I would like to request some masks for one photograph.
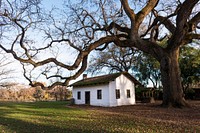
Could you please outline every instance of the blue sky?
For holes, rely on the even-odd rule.
[[[64,0],[42,0],[42,3],[44,7],[50,9],[55,6],[56,7],[62,7],[63,1]]]
[[[11,58],[9,59],[12,60],[13,63],[6,67],[13,69],[15,69],[15,72],[10,74],[12,75],[11,76],[14,78],[8,80],[11,82],[16,82],[26,84],[28,84],[28,82],[23,76],[23,72],[22,74],[23,70],[21,64],[20,65],[19,61],[14,60],[10,55],[11,54],[6,55]],[[63,0],[42,0],[42,3],[43,7],[47,9],[47,10],[51,10],[54,7],[62,8]]]
[[[12,58],[13,62],[10,67],[16,69],[15,73],[12,73],[12,75],[14,78],[9,81],[11,82],[16,82],[26,84],[28,84],[28,82],[23,76],[23,72],[22,65],[17,61]],[[64,0],[42,0],[42,5],[45,9],[45,10],[49,11],[53,8],[57,8],[61,9],[63,8],[63,4]],[[61,52],[59,57],[61,57],[58,59],[66,59],[67,56],[67,61],[72,62],[75,57],[73,56],[71,51],[69,52],[63,49],[63,51],[61,48],[60,52]],[[34,40],[37,41],[37,45],[39,43],[41,43],[39,39],[39,38],[42,39],[40,34],[37,34],[37,32],[35,33],[30,33],[38,40]],[[44,78],[40,78],[40,81],[45,82],[46,82],[48,81]],[[48,58],[50,56],[47,54],[43,55],[45,56],[41,56],[44,58]],[[82,78],[81,75],[80,78]],[[36,68],[39,69],[41,68]],[[36,72],[37,74],[37,71]]]

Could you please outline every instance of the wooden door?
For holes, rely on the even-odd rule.
[[[85,94],[85,104],[90,104],[90,91],[86,91]]]

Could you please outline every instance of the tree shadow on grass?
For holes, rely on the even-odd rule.
[[[59,108],[56,103],[55,106],[50,106],[48,105],[52,103],[43,103],[45,105],[40,105],[41,103],[34,103],[30,104],[26,103],[0,103],[0,128],[0,132],[2,132],[1,130],[5,130],[3,132],[10,133],[72,133],[76,133],[101,132],[99,131],[94,131],[96,130],[91,131],[91,128],[88,128],[82,125],[88,125],[87,121],[85,124],[85,119],[79,118],[78,112],[79,113],[81,112],[76,109],[72,109],[66,108],[64,104],[62,104]],[[65,117],[66,121],[61,117]],[[70,120],[67,119],[69,116]],[[56,118],[58,117],[56,116],[60,117],[62,118]]]
[[[71,127],[64,127],[67,125],[63,125],[63,127],[63,128],[54,126],[41,125],[27,122],[20,120],[18,120],[10,118],[4,118],[0,117],[0,125],[1,125],[6,129],[13,133],[87,133],[92,131],[88,129],[83,129],[76,127],[77,128]]]

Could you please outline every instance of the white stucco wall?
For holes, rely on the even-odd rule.
[[[75,100],[75,104],[85,104],[85,93],[86,91],[90,91],[90,105],[99,106],[109,106],[109,93],[108,84],[104,85],[93,86],[83,87],[77,87],[73,88],[72,93],[73,93],[73,97]],[[102,99],[97,99],[97,90],[102,90]],[[80,91],[81,93],[81,97],[80,101],[78,98],[77,100],[77,92]]]
[[[122,75],[117,78],[116,79],[116,80],[112,82],[111,81],[109,85],[109,89],[110,95],[109,93],[110,99],[110,106],[114,106],[129,105],[135,104],[135,86],[133,82],[132,82],[126,77],[122,74]],[[116,99],[116,89],[119,89],[120,91],[120,98],[118,99]],[[127,98],[127,89],[130,90],[130,98]]]
[[[133,83],[126,77],[123,74],[117,78],[113,81],[112,80],[109,84],[103,85],[90,86],[78,87],[73,88],[72,93],[75,100],[75,104],[85,104],[85,93],[86,91],[90,91],[90,105],[99,106],[105,106],[105,107],[109,106],[113,106],[130,105],[135,104],[135,88],[134,83]],[[102,99],[97,99],[97,90],[102,90]],[[120,98],[118,99],[116,99],[116,89],[120,89]],[[80,91],[81,93],[81,100],[77,99],[77,92]],[[130,98],[127,98],[127,89],[131,90],[130,91]]]

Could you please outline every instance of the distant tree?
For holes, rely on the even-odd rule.
[[[67,99],[69,95],[68,93],[70,93],[68,91],[70,90],[67,90],[66,86],[56,86],[55,88],[54,86],[53,93],[55,96],[57,102],[58,98],[60,101],[67,100]]]
[[[93,56],[90,60],[89,66],[87,70],[88,72],[93,74],[101,72],[101,73],[105,71],[110,73],[117,72],[129,71],[133,70],[133,67],[136,67],[138,60],[140,60],[141,52],[133,48],[122,48],[115,46],[117,45],[112,45],[110,46],[109,46],[105,49],[104,50],[99,52]]]
[[[185,46],[181,48],[180,54],[180,58],[179,60],[181,73],[183,89],[184,89],[184,92],[186,92],[190,85],[200,82],[200,48],[196,47],[197,48],[189,46]]]
[[[37,94],[36,95],[37,91],[36,93],[36,88],[29,87],[31,88],[22,88],[17,91],[18,97],[17,95],[17,100],[22,101],[34,101],[37,97],[37,99],[40,97],[36,96]]]
[[[44,96],[45,95],[44,90],[41,89],[41,87],[35,87],[35,91],[33,95],[33,96],[35,99],[40,101]]]
[[[144,55],[138,60],[137,65],[137,69],[134,70],[137,72],[136,75],[141,82],[147,85],[148,83],[149,85],[149,81],[152,83],[154,88],[156,88],[160,87],[161,79],[160,65],[159,62],[149,55],[143,54]]]
[[[9,97],[9,92],[5,89],[0,89],[0,99],[3,100],[7,100]]]

